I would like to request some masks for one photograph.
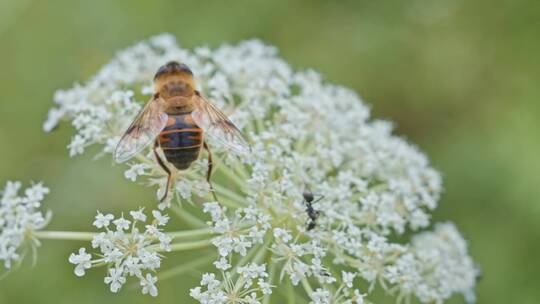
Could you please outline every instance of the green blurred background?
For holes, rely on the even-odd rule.
[[[482,268],[483,275],[477,289],[479,303],[540,303],[540,297],[540,163],[538,159],[540,118],[540,1],[468,1],[462,0],[400,1],[144,1],[0,0],[0,180],[44,181],[53,189],[45,204],[55,213],[50,229],[88,231],[96,210],[119,211],[153,203],[152,191],[125,181],[119,167],[112,167],[108,159],[93,161],[91,152],[71,160],[65,148],[73,131],[67,124],[52,134],[43,134],[41,127],[55,90],[88,78],[118,50],[157,33],[170,32],[186,47],[234,42],[250,38],[259,38],[278,47],[283,58],[296,68],[312,67],[321,72],[328,81],[354,88],[372,107],[374,117],[395,121],[398,134],[407,138],[428,154],[434,166],[443,173],[446,191],[433,218],[438,221],[453,220],[470,243],[471,253]],[[33,268],[28,259],[19,270],[0,282],[0,303],[192,303],[183,291],[197,283],[200,273],[194,270],[182,276],[160,282],[160,296],[156,299],[140,297],[137,289],[124,288],[119,295],[112,295],[103,283],[104,269],[94,270],[82,278],[75,278],[72,266],[67,263],[68,254],[86,244],[46,241],[40,249],[38,264]],[[191,257],[187,254],[166,259],[164,268],[188,261]],[[451,303],[461,303],[461,298],[453,298]]]

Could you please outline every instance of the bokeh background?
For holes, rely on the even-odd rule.
[[[88,231],[96,210],[119,211],[153,203],[153,192],[124,180],[120,167],[112,167],[109,159],[92,160],[92,152],[70,159],[66,150],[72,131],[68,124],[51,134],[43,134],[41,126],[56,89],[70,87],[74,82],[86,80],[118,50],[157,33],[170,32],[186,47],[205,45],[214,47],[224,42],[234,43],[249,38],[259,38],[278,47],[281,55],[295,68],[315,68],[329,81],[354,88],[372,107],[373,116],[395,121],[397,133],[413,142],[429,155],[432,164],[444,174],[445,194],[433,218],[438,221],[453,220],[469,241],[471,253],[482,269],[483,275],[477,287],[478,303],[540,303],[540,163],[538,159],[540,148],[540,2],[523,0],[350,1],[288,0],[260,1],[116,1],[104,0],[86,1],[58,0],[52,1],[0,0],[0,180],[44,181],[53,189],[45,204],[55,213],[50,229]],[[33,268],[28,259],[21,268],[0,282],[0,303],[192,303],[183,291],[197,283],[201,271],[193,270],[161,282],[158,299],[139,296],[138,288],[124,288],[119,295],[113,295],[103,283],[104,269],[94,270],[83,278],[76,278],[66,257],[84,243],[46,241],[40,249],[38,263]],[[167,259],[165,267],[187,262],[193,257],[188,254]],[[390,298],[383,298],[380,303],[391,303]],[[457,296],[450,303],[462,303]]]

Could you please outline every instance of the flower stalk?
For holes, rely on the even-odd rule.
[[[97,233],[87,232],[62,231],[47,231],[35,231],[31,233],[32,236],[43,240],[57,240],[78,241],[90,241],[94,238]]]
[[[151,247],[148,249],[152,250],[155,250],[159,252],[162,252],[181,251],[199,249],[203,248],[210,247],[212,244],[211,240],[199,240],[201,241],[182,242],[172,243],[169,248],[164,249],[159,247],[159,245],[153,245],[156,247]]]
[[[98,234],[91,232],[85,232],[63,231],[51,231],[43,230],[41,231],[37,231],[31,232],[31,236],[44,240],[55,240],[78,241],[90,241]],[[172,239],[193,238],[204,236],[209,236],[214,232],[209,228],[201,228],[203,229],[186,230],[164,233]]]

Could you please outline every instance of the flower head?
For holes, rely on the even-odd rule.
[[[157,289],[155,285],[157,278],[148,273],[155,271],[161,266],[161,252],[170,250],[171,239],[158,227],[165,216],[158,212],[153,213],[156,217],[152,223],[145,223],[146,217],[140,210],[129,212],[132,216],[131,221],[122,217],[116,218],[111,214],[104,215],[98,212],[94,225],[105,230],[95,235],[92,241],[92,247],[100,251],[93,260],[91,254],[86,253],[86,248],[80,248],[78,254],[71,254],[69,262],[76,265],[74,272],[78,276],[83,276],[86,269],[104,264],[108,267],[108,274],[103,281],[109,285],[112,292],[118,292],[130,276],[136,277],[140,282],[142,289],[142,293],[157,296]],[[116,229],[111,229],[111,221]],[[144,230],[140,230],[139,226],[144,226]]]
[[[401,292],[405,294],[412,293],[424,302],[441,302],[449,297],[454,293],[461,293],[470,301],[474,301],[474,293],[470,290],[470,286],[474,286],[478,274],[474,263],[467,253],[467,246],[454,225],[450,223],[439,223],[433,232],[424,232],[414,237],[412,241],[412,247],[409,253],[400,256],[392,266],[387,267],[385,276],[391,283],[401,282],[402,288]]]
[[[172,36],[165,34],[151,38],[121,52],[86,83],[55,94],[56,108],[52,109],[44,127],[49,130],[61,119],[69,119],[77,131],[69,147],[71,155],[83,153],[86,146],[97,144],[102,146],[104,154],[111,153],[125,128],[152,93],[151,80],[156,68],[170,60],[183,61],[194,71],[199,90],[227,114],[248,137],[252,147],[251,155],[239,157],[231,153],[217,141],[208,138],[218,165],[212,179],[220,202],[211,201],[205,176],[208,163],[201,158],[183,173],[173,189],[183,201],[203,201],[204,218],[215,235],[211,242],[217,247],[216,273],[204,274],[199,287],[191,288],[190,295],[201,303],[256,303],[270,295],[272,286],[291,283],[304,289],[314,303],[363,303],[376,286],[401,298],[414,295],[424,302],[441,302],[456,293],[472,294],[476,272],[467,253],[464,241],[454,228],[438,225],[435,232],[422,232],[408,243],[396,243],[391,237],[430,226],[430,212],[436,208],[442,189],[440,175],[432,168],[424,154],[401,138],[392,134],[392,123],[369,119],[369,109],[355,93],[346,88],[324,82],[320,74],[311,70],[295,71],[277,55],[277,49],[254,39],[235,45],[223,45],[216,49],[198,48],[192,51],[179,47]],[[166,176],[153,159],[148,147],[127,170],[125,176],[134,181],[142,175],[163,191]],[[101,249],[109,259],[123,265],[127,263],[123,250],[111,245]],[[320,199],[312,204],[313,212],[308,214],[302,194],[306,186]],[[130,270],[124,266],[109,275],[111,287],[123,284],[114,277],[123,277]],[[101,244],[124,234],[120,231],[104,233],[96,242]],[[151,279],[140,276],[141,284],[152,295]],[[366,290],[355,289],[355,280],[363,280],[372,287]],[[108,229],[106,217],[98,223]],[[167,223],[156,214],[157,222]],[[456,277],[468,278],[458,283]]]
[[[20,192],[22,185],[20,182],[7,182],[2,192],[0,203],[0,260],[3,261],[6,268],[10,268],[13,262],[20,261],[25,252],[22,246],[28,242],[34,247],[39,245],[39,241],[33,236],[33,232],[44,228],[47,224],[50,217],[50,213],[43,213],[40,209],[42,201],[49,190],[40,183],[32,185],[24,191],[24,195],[20,196]]]

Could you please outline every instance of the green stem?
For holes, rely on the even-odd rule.
[[[144,156],[140,154],[136,154],[135,156],[135,160],[136,159],[141,162],[147,164],[152,165],[156,164],[156,163]]]
[[[204,248],[209,246],[212,245],[211,240],[203,240],[199,241],[185,242],[175,243],[171,245],[171,250],[172,252],[177,251],[181,251],[197,249]],[[161,245],[154,245],[147,248],[150,250],[155,250],[159,252],[165,251],[159,246]]]
[[[244,184],[246,184],[246,182],[249,178],[250,176],[248,172],[243,164],[239,164],[241,165],[234,166],[234,172],[240,176],[244,180]]]
[[[229,199],[229,198],[218,195],[218,203],[220,203],[220,204],[233,209],[238,209],[243,207],[245,206],[238,203],[234,200]],[[217,194],[222,194],[217,190],[215,191],[219,193]]]
[[[287,303],[292,304],[296,303],[295,302],[295,293],[293,287],[293,286],[290,280],[287,280]]]
[[[197,229],[180,231],[167,233],[167,235],[173,239],[184,238],[196,237],[197,236],[209,235],[213,233],[211,228],[200,228],[202,229]]]
[[[172,244],[171,247],[171,251],[180,251],[204,248],[212,245],[212,243],[210,239],[206,240],[197,241],[189,242]]]
[[[219,202],[228,207],[236,209],[242,207],[247,204],[245,198],[232,191],[227,188],[216,183],[213,183],[212,186],[214,190],[218,197]],[[189,174],[189,173],[185,175],[191,179],[195,179],[198,177],[194,174]],[[223,198],[225,195],[228,199]],[[178,194],[178,192],[175,193]]]
[[[306,292],[309,298],[311,298],[311,294],[313,293],[313,290],[308,280],[305,277],[301,279],[301,281],[302,285]]]
[[[247,254],[240,259],[232,269],[230,272],[231,272],[231,280],[238,274],[236,270],[240,267],[244,266],[255,254],[261,248],[258,248],[262,245],[255,245],[255,246],[251,248]]]
[[[39,239],[65,240],[82,241],[91,241],[97,233],[85,232],[61,231],[33,231],[31,235]]]
[[[171,208],[174,213],[189,225],[193,227],[208,227],[206,223],[202,220],[192,214],[188,212],[182,207],[174,207],[172,208]]]
[[[240,187],[244,187],[246,185],[246,181],[230,168],[225,165],[221,165],[223,166],[220,166],[219,171],[221,172],[232,181],[237,185]],[[223,162],[220,157],[215,157],[218,161],[219,164],[223,164]]]
[[[237,204],[241,204],[245,205],[247,203],[245,197],[242,196],[233,191],[229,190],[229,188],[222,186],[219,184],[214,184],[213,186],[218,194],[226,196],[237,203]]]
[[[58,231],[57,231],[34,231],[31,235],[39,239],[67,240],[82,241],[91,241],[97,233],[87,232]],[[194,237],[213,234],[211,228],[204,228],[200,229],[186,230],[174,232],[165,233],[173,239]]]
[[[272,237],[267,237],[262,245],[257,244],[251,248],[251,250],[236,264],[231,272],[232,272],[232,278],[237,274],[236,270],[240,267],[244,266],[250,260],[251,260],[255,263],[259,263],[268,249],[269,244],[272,239]]]
[[[179,265],[167,270],[157,273],[160,282],[167,280],[174,277],[185,273],[189,271],[193,272],[197,272],[196,268],[200,266],[205,265],[211,264],[211,260],[212,261],[216,259],[216,254],[209,254],[193,260],[189,260],[187,263]],[[139,282],[135,282],[129,285],[130,288],[137,288],[141,285]]]
[[[259,248],[255,247],[252,249],[257,251],[256,252],[253,257],[252,262],[256,264],[259,264],[263,259],[265,255],[268,250],[268,246],[272,238],[273,237],[267,237],[265,241],[262,245],[258,247]],[[242,287],[245,278],[241,275],[235,285],[235,292],[238,292],[241,287]],[[234,270],[235,270],[242,266],[248,262],[243,259],[235,266]],[[247,254],[246,257],[248,256]]]
[[[262,261],[265,255],[269,248],[269,245],[272,239],[272,236],[268,237],[267,237],[263,244],[261,248],[254,257],[253,260],[253,262],[258,264],[259,263]]]
[[[188,263],[180,265],[171,269],[158,273],[159,279],[161,281],[177,276],[184,273],[188,271],[194,271],[198,267],[204,265],[211,264],[211,260],[212,261],[216,259],[216,254],[209,254],[194,260],[190,260]]]
[[[272,285],[274,280],[275,272],[277,265],[276,263],[270,263],[269,274],[269,284]],[[262,304],[270,304],[271,294],[264,296]]]

